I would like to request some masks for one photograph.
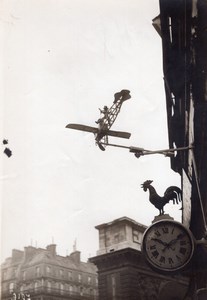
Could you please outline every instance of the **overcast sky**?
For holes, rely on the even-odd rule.
[[[1,81],[1,125],[2,132],[1,139],[8,139],[13,155],[9,158],[3,154],[4,147],[2,143],[1,167],[1,261],[10,256],[13,248],[23,250],[25,246],[31,245],[44,248],[52,242],[57,243],[57,253],[63,256],[72,252],[74,241],[77,240],[77,249],[81,251],[83,260],[95,255],[98,248],[98,232],[94,226],[125,216],[129,217],[140,223],[150,225],[155,216],[160,212],[149,203],[149,195],[142,190],[140,185],[147,179],[151,179],[158,193],[162,195],[168,186],[175,185],[180,186],[180,176],[170,169],[170,159],[160,155],[145,156],[137,159],[129,150],[109,147],[103,152],[96,146],[92,134],[64,128],[69,123],[76,123],[94,126],[99,116],[99,109],[105,105],[111,106],[115,93],[123,89],[130,89],[132,98],[124,103],[113,129],[131,132],[130,140],[110,138],[110,142],[128,146],[135,146],[153,150],[168,148],[168,142],[164,88],[163,79],[161,38],[152,26],[152,19],[159,14],[159,0],[151,0],[2,0],[0,16],[1,26]],[[180,205],[167,204],[165,211],[179,221],[181,217]]]

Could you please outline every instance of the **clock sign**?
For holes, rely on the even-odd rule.
[[[171,273],[178,271],[184,268],[190,261],[193,255],[194,251],[194,239],[191,233],[185,226],[180,223],[176,221],[170,220],[162,220],[152,224],[150,227],[148,227],[143,236],[142,247],[142,251],[147,261],[151,266],[153,268],[160,271]]]

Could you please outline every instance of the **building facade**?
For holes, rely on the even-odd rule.
[[[102,224],[96,227],[99,231],[99,249],[97,252],[97,256],[90,259],[90,261],[96,264],[98,268],[99,296],[99,300],[182,300],[187,293],[189,281],[188,276],[184,275],[170,276],[162,275],[155,272],[146,264],[141,251],[141,246],[143,234],[147,227],[127,217],[124,217],[105,224]],[[186,296],[186,300],[191,299]]]
[[[1,267],[1,300],[24,298],[19,295],[21,294],[26,296],[29,295],[32,300],[39,300],[82,299],[97,300],[98,296],[97,288],[98,284],[97,279],[97,268],[92,262],[82,262],[80,258],[80,251],[74,251],[68,256],[62,257],[56,253],[56,244],[50,244],[45,249],[29,246],[24,248],[24,251],[17,250],[13,249],[11,257],[7,258]]]
[[[197,242],[197,246],[192,267],[192,272],[194,275],[194,283],[192,280],[192,288],[203,290],[207,285],[207,187],[206,183],[207,179],[207,72],[207,0],[178,0],[172,1],[164,0],[160,0],[160,26],[159,30],[162,41],[164,82],[165,86],[169,141],[169,148],[176,148],[189,147],[189,149],[178,151],[171,157],[171,169],[180,174],[181,178],[183,194],[183,222],[192,232]],[[205,297],[207,298],[207,288]]]

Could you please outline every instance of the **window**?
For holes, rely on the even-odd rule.
[[[78,281],[81,282],[82,280],[82,275],[80,274],[78,274]]]
[[[24,286],[22,284],[20,287],[20,291],[22,294],[24,290]]]
[[[80,287],[80,295],[83,296],[83,287]]]
[[[137,230],[133,229],[133,242],[138,243],[140,243],[140,232]]]
[[[34,290],[36,291],[37,290],[39,285],[37,280],[34,285]]]
[[[94,290],[94,300],[98,299],[98,291]]]
[[[74,292],[78,292],[78,290],[77,286],[74,286],[73,289]]]
[[[51,272],[51,267],[49,266],[47,266],[46,270],[49,275]]]
[[[7,276],[7,272],[5,271],[3,271],[3,280],[6,280]]]
[[[26,271],[23,271],[22,274],[22,280],[25,281],[26,279]]]
[[[114,243],[119,243],[119,233],[118,233],[114,235]]]
[[[13,272],[14,277],[16,277],[17,271],[16,267],[15,269],[14,267]]]
[[[47,291],[50,292],[51,292],[51,282],[49,280],[47,283]]]
[[[36,267],[36,276],[40,276],[40,267]]]
[[[70,270],[68,273],[68,279],[71,280],[72,280],[72,272]]]
[[[88,284],[90,285],[92,281],[92,280],[91,276],[88,276]]]
[[[61,268],[59,271],[59,274],[62,278],[63,274],[63,270]]]
[[[72,294],[73,290],[73,285],[72,287],[70,284],[69,289],[70,294]]]
[[[96,286],[98,286],[98,278],[96,278],[95,282],[96,280]]]
[[[111,299],[116,299],[116,279],[114,275],[111,276],[112,291],[112,296],[113,298]]]
[[[64,293],[64,286],[61,282],[60,284],[60,294],[63,295]]]
[[[93,295],[93,289],[91,287],[89,291],[90,295]]]
[[[9,285],[9,291],[10,293],[14,291],[14,283],[12,281]]]

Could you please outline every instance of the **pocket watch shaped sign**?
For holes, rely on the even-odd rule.
[[[142,247],[142,251],[147,261],[151,266],[153,268],[159,271],[170,273],[178,271],[184,268],[190,261],[193,255],[194,251],[194,239],[190,231],[184,226],[180,223],[176,221],[170,220],[163,220],[156,222],[149,227],[148,227],[143,236]]]

